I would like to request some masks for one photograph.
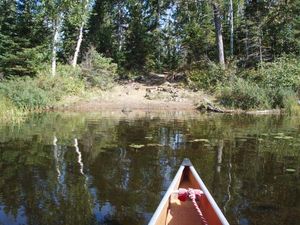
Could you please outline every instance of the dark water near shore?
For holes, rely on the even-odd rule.
[[[95,224],[124,225],[147,224],[178,168],[183,158],[189,157],[213,196],[231,224],[270,224],[274,225],[285,224],[295,225],[300,223],[300,118],[273,116],[190,115],[178,113],[160,114],[149,113],[140,115],[111,113],[87,114],[64,114],[51,113],[32,116],[20,125],[0,125],[0,225],[26,224],[43,225],[49,224],[53,225],[66,224],[74,225]],[[77,139],[79,146],[73,146]]]

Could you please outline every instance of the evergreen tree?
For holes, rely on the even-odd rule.
[[[38,66],[35,64],[42,64],[46,57],[46,55],[41,54],[44,52],[47,41],[47,29],[43,23],[43,13],[41,8],[36,0],[21,0],[17,1],[3,1],[0,3],[1,17],[1,21],[0,34],[1,38],[0,49],[0,71],[6,76],[11,76],[16,75],[20,76],[27,75],[34,75]]]
[[[140,70],[144,69],[146,63],[147,57],[150,47],[150,36],[147,30],[146,22],[143,15],[145,9],[142,1],[138,0],[128,0],[128,10],[129,14],[128,19],[128,29],[126,35],[125,49],[126,65],[125,65],[127,69],[136,69]]]

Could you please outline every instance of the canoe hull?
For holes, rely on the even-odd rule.
[[[181,202],[173,192],[181,188],[189,188],[198,189],[202,190],[204,194],[197,203],[203,214],[209,225],[210,224],[219,225],[225,225],[229,224],[221,211],[210,194],[208,190],[201,179],[189,160],[185,159],[176,174],[166,193],[163,198],[148,225],[190,225],[201,224],[201,219],[196,210],[192,202],[193,201],[189,201]]]

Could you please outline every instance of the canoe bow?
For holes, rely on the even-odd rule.
[[[192,205],[191,201],[184,202],[180,202],[175,196],[174,198],[174,193],[180,188],[190,188],[199,189],[204,193],[198,203],[199,207],[203,213],[205,218],[209,225],[230,225],[213,198],[200,177],[193,166],[189,159],[185,158],[182,163],[168,189],[155,212],[152,217],[148,225],[178,225],[201,224],[201,219]]]

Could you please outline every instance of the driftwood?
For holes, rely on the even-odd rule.
[[[195,108],[197,109],[203,112],[203,111],[210,112],[219,113],[238,114],[252,114],[256,115],[273,114],[281,114],[283,111],[279,109],[261,110],[250,110],[232,109],[234,110],[227,109],[223,109],[217,106],[216,106],[208,100],[206,99],[205,99]]]

